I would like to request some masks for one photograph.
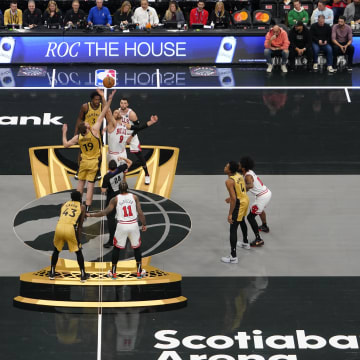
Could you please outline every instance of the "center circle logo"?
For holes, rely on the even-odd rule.
[[[179,205],[173,201],[155,194],[137,190],[128,191],[137,195],[140,201],[142,209],[146,218],[147,232],[141,232],[142,252],[143,257],[150,256],[164,252],[177,245],[186,238],[191,229],[191,220],[189,214]],[[14,231],[17,237],[26,245],[49,256],[51,255],[54,248],[53,239],[56,225],[59,217],[62,204],[70,199],[70,190],[52,194],[33,201],[28,204],[17,213],[14,220]],[[103,261],[111,261],[112,248],[103,248],[103,244],[109,240],[106,216],[102,218],[87,218],[83,224],[81,240],[85,260],[94,262]],[[100,194],[100,190],[96,187],[93,199],[91,211],[99,211],[105,207],[105,196]],[[120,260],[133,259],[133,252],[128,240],[126,249],[120,251]],[[76,260],[76,255],[68,251],[66,244],[59,257]],[[103,252],[103,259],[99,257]]]

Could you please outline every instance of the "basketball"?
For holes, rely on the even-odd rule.
[[[104,87],[108,88],[112,88],[113,87],[115,83],[115,80],[112,76],[108,75],[103,79],[103,83]]]

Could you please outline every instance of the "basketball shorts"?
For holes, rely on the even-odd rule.
[[[65,241],[68,245],[68,247],[70,252],[74,252],[78,251],[81,247],[81,243],[79,243],[76,234],[74,225],[70,224],[64,224],[58,223],[56,227],[53,244],[59,252],[62,251]]]
[[[249,199],[246,195],[246,197],[241,199],[240,202],[238,199],[235,207],[235,208],[233,212],[232,219],[235,221],[242,221],[243,219],[247,214],[249,206]]]
[[[78,179],[84,181],[95,182],[96,176],[99,169],[99,160],[98,158],[88,159],[84,158],[86,159],[81,159],[78,174]]]
[[[139,138],[136,134],[131,140],[130,145],[130,152],[134,153],[142,151],[140,144]]]
[[[255,198],[255,202],[252,204],[251,208],[251,212],[254,214],[261,214],[264,210],[270,201],[272,194],[270,190],[268,188],[268,192],[260,196],[256,196]]]
[[[128,224],[120,223],[118,222],[114,238],[114,246],[115,246],[121,249],[124,249],[126,245],[127,238],[129,238],[131,245],[132,248],[136,248],[140,247],[141,243],[140,233],[139,228],[137,221],[134,223]]]
[[[125,161],[121,160],[119,162],[118,157],[128,158],[127,157],[127,153],[125,148],[122,152],[118,153],[108,153],[107,156],[107,166],[111,160],[115,160],[117,164],[117,166],[127,163]]]

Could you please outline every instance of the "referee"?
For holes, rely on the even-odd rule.
[[[111,160],[108,165],[109,169],[108,173],[104,177],[102,186],[101,191],[107,195],[105,208],[107,207],[111,199],[119,194],[119,186],[121,182],[125,177],[125,172],[131,167],[132,163],[130,159],[119,157],[118,159],[119,161],[123,160],[125,163],[118,166],[115,160]],[[113,240],[116,228],[116,208],[107,215],[109,235],[109,239],[104,245],[105,248],[110,248],[113,244]]]

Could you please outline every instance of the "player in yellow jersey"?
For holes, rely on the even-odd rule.
[[[90,97],[91,101],[86,103],[82,104],[77,120],[75,128],[75,135],[79,133],[79,125],[83,122],[88,123],[92,127],[95,123],[102,110],[102,102],[101,104],[102,99],[100,94],[96,91],[91,93]],[[100,172],[98,172],[96,180],[100,180],[101,178]],[[78,180],[78,174],[77,172],[74,179]],[[80,162],[80,152],[79,157],[78,162]]]
[[[102,111],[101,95],[97,92],[96,91],[91,93],[90,97],[91,101],[86,103],[82,104],[77,120],[75,128],[75,135],[78,134],[78,127],[80,123],[84,122],[88,123],[91,127],[95,124],[97,119]]]
[[[93,196],[94,186],[96,180],[96,176],[100,166],[101,152],[100,128],[101,128],[102,121],[107,111],[110,107],[112,99],[116,91],[115,89],[109,96],[108,100],[104,106],[95,123],[92,127],[86,122],[79,123],[79,134],[76,135],[68,141],[66,136],[67,132],[67,124],[63,125],[62,134],[63,146],[66,148],[78,144],[80,145],[81,157],[78,175],[78,184],[77,189],[82,195],[87,180],[86,208],[88,212],[91,205]]]
[[[55,270],[59,254],[62,250],[65,243],[67,243],[70,252],[75,252],[76,254],[81,274],[81,283],[87,280],[89,276],[85,271],[84,259],[81,248],[80,238],[82,226],[85,216],[85,206],[81,204],[81,194],[78,190],[71,193],[71,201],[68,201],[62,205],[59,220],[56,227],[54,238],[54,249],[51,260],[51,267],[49,277],[53,281],[55,278],[56,274]]]
[[[230,196],[225,201],[230,204],[230,206],[227,220],[230,225],[230,242],[231,252],[230,256],[220,258],[222,262],[236,264],[238,261],[236,250],[237,242],[237,231],[239,224],[243,235],[243,243],[240,245],[246,249],[250,249],[247,237],[247,226],[245,220],[249,205],[249,199],[247,195],[245,182],[243,176],[238,171],[240,166],[235,161],[231,161],[225,165],[224,172],[229,176],[225,183]]]

